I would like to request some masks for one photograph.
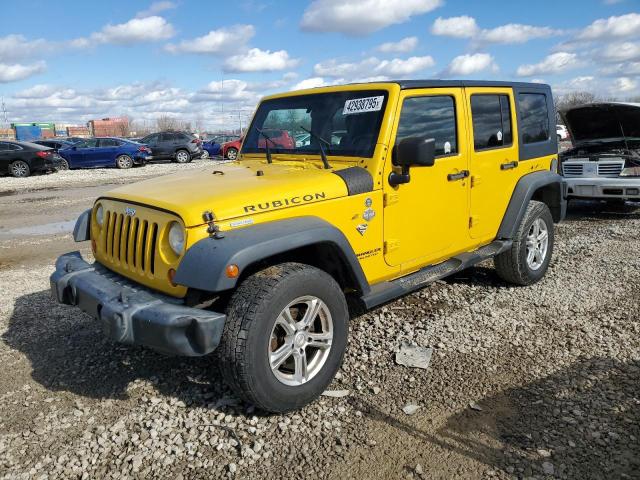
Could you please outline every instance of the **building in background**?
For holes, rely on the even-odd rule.
[[[116,118],[107,118],[99,120],[90,120],[88,123],[89,130],[92,135],[96,137],[109,136],[124,137],[129,134],[129,119],[126,117],[118,117]]]
[[[67,126],[65,135],[71,137],[81,137],[86,138],[91,136],[89,128],[85,126]]]

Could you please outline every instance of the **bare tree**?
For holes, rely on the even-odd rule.
[[[117,135],[121,137],[126,137],[130,135],[130,119],[126,116],[123,115],[119,117],[123,119],[123,121],[121,122],[117,122],[116,127]]]
[[[176,118],[166,115],[162,115],[156,119],[156,130],[161,131],[178,130],[179,124],[180,123]]]

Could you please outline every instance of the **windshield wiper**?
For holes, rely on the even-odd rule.
[[[277,145],[276,144],[268,135],[264,133],[264,131],[258,128],[256,128],[259,134],[265,138],[265,146],[267,163],[270,164],[272,163],[272,159],[270,150],[269,146],[269,142],[270,142],[275,146]]]
[[[323,143],[329,146],[331,146],[330,142],[329,142],[315,133],[301,125],[299,127],[306,132],[315,139],[319,141],[320,153],[321,158],[325,169],[330,169],[331,167],[328,162],[324,148]]]

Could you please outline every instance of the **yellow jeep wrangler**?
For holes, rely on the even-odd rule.
[[[96,263],[87,263],[77,251],[59,257],[50,283],[58,302],[77,306],[98,320],[114,341],[147,346],[172,355],[201,356],[215,351],[222,376],[240,397],[266,411],[284,411],[301,407],[321,395],[340,367],[347,341],[350,312],[376,307],[492,257],[499,277],[512,284],[529,285],[543,278],[552,256],[555,224],[563,219],[566,209],[564,188],[557,170],[557,144],[551,88],[540,84],[429,80],[357,84],[303,90],[265,97],[259,104],[236,161],[140,182],[111,190],[79,217],[74,232],[75,241],[90,241]]]

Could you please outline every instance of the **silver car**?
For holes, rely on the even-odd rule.
[[[560,170],[566,181],[569,198],[601,199],[618,201],[627,199],[640,200],[640,103],[626,103],[609,102],[583,105],[561,112],[574,144],[573,148],[560,153]]]

